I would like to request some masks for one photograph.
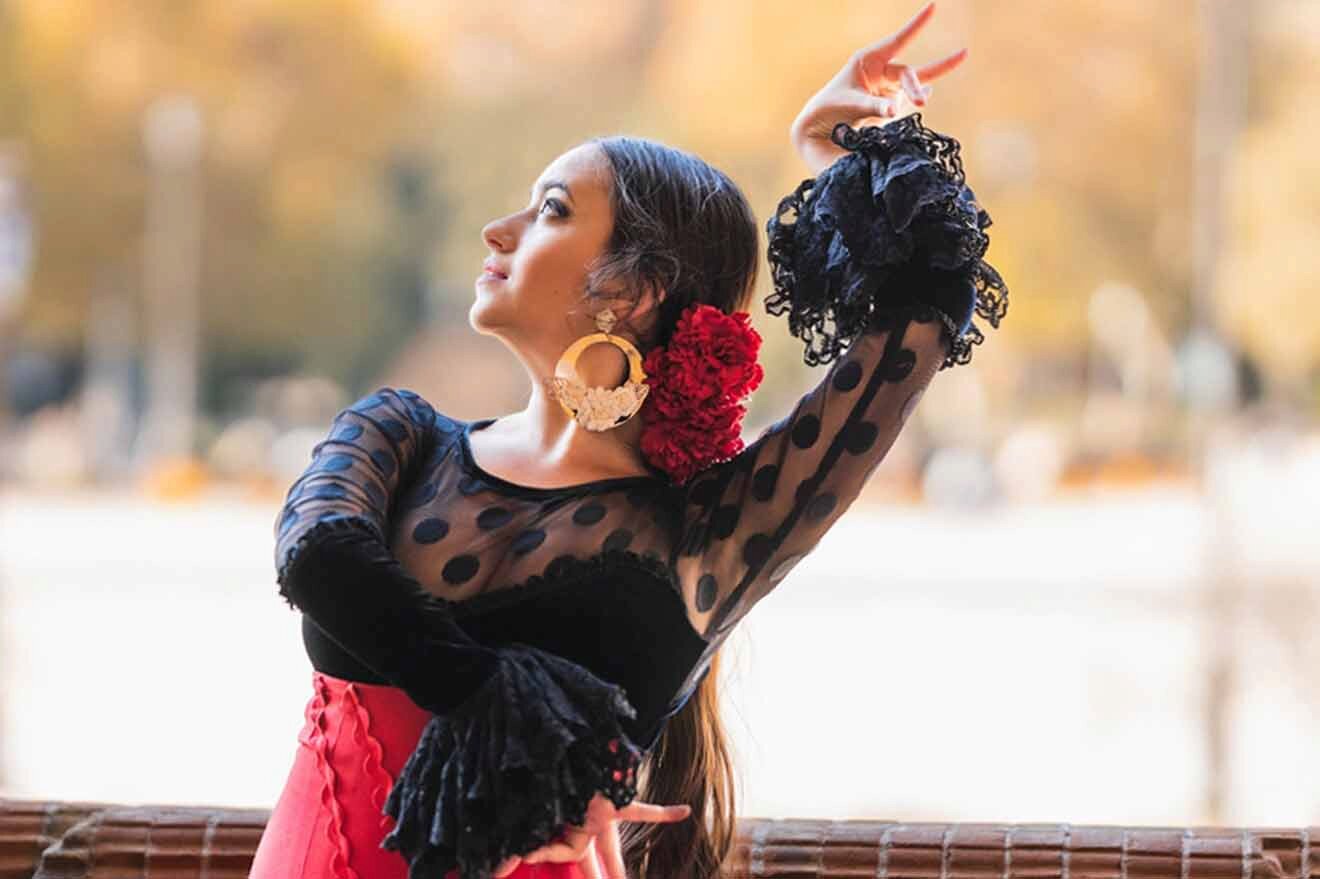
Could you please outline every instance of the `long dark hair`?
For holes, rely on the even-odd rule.
[[[729,177],[694,155],[646,139],[617,136],[592,140],[604,151],[612,170],[613,233],[602,257],[588,273],[588,297],[603,289],[630,291],[636,296],[649,288],[667,293],[655,316],[645,328],[628,326],[641,352],[668,343],[682,311],[693,302],[707,303],[729,313],[748,308],[759,265],[758,221],[744,195]],[[715,654],[703,682],[678,714],[672,717],[641,769],[638,798],[647,803],[691,805],[692,815],[677,824],[625,824],[622,829],[623,856],[629,875],[638,879],[706,879],[717,878],[734,842],[737,812],[733,767],[720,714],[717,688],[720,656]]]

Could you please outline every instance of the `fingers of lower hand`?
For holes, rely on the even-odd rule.
[[[607,879],[627,879],[626,869],[621,850],[621,841],[618,834],[617,825],[613,825],[597,838],[607,874]]]
[[[621,820],[640,822],[673,822],[683,820],[691,814],[691,808],[688,804],[662,805],[643,803],[634,801],[619,811],[617,817]]]

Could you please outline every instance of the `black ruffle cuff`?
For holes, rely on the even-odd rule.
[[[384,811],[398,822],[381,846],[407,854],[410,879],[441,876],[457,866],[462,879],[488,879],[496,865],[511,855],[528,853],[554,840],[565,824],[582,825],[590,801],[598,790],[621,809],[635,798],[641,753],[622,730],[622,722],[637,716],[620,687],[603,681],[579,665],[537,648],[519,644],[499,649],[498,670],[462,706],[432,718],[391,791]]]
[[[984,231],[992,222],[965,183],[957,141],[924,127],[918,113],[879,127],[852,128],[844,122],[834,128],[830,139],[850,152],[783,199],[767,225],[769,255],[775,290],[765,301],[766,311],[776,315],[789,312],[789,332],[806,342],[805,363],[812,365],[835,360],[864,331],[882,325],[885,316],[901,309],[925,318],[938,317],[949,331],[953,343],[942,367],[970,362],[972,348],[985,338],[972,319],[978,315],[996,328],[1007,310],[1007,289],[1000,275],[982,259],[990,241]]]

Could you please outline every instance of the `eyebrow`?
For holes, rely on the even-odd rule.
[[[572,202],[573,198],[572,193],[567,183],[561,180],[550,180],[545,182],[538,187],[534,184],[531,194],[534,198],[539,188],[541,192],[554,188],[561,188]]]

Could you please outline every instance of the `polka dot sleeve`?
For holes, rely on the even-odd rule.
[[[689,492],[684,540],[676,567],[693,592],[696,610],[708,613],[705,636],[711,638],[729,629],[792,570],[859,495],[866,481],[879,465],[946,356],[949,343],[942,324],[899,318],[888,328],[863,335],[785,417],[769,427],[734,459],[696,478]]]
[[[997,327],[1007,308],[1007,289],[998,273],[985,260],[990,219],[965,183],[958,141],[924,127],[916,114],[886,125],[855,130],[841,123],[831,137],[846,153],[814,179],[808,179],[782,201],[767,226],[774,290],[764,303],[771,314],[787,313],[790,332],[806,343],[804,359],[808,364],[832,363],[827,374],[795,407],[733,460],[720,465],[694,484],[688,496],[680,569],[700,609],[708,610],[707,637],[726,631],[793,568],[850,505],[891,446],[916,403],[939,369],[969,362],[973,347],[984,340],[976,316]]]
[[[430,594],[404,569],[385,539],[389,501],[401,482],[434,446],[435,411],[416,394],[386,388],[355,403],[335,417],[329,436],[314,449],[312,463],[292,487],[276,525],[276,567],[280,593],[346,651],[434,715],[392,788],[384,810],[396,823],[381,845],[406,857],[412,875],[442,875],[456,867],[464,877],[484,877],[507,856],[529,852],[550,842],[567,823],[582,824],[589,802],[598,791],[622,808],[635,798],[640,752],[623,729],[637,715],[622,689],[569,660],[527,644],[484,647],[457,624],[452,603]]]
[[[412,392],[382,389],[336,414],[327,437],[313,448],[311,463],[291,487],[276,524],[276,570],[281,595],[353,656],[385,679],[406,689],[420,706],[440,713],[462,702],[493,672],[495,656],[472,639],[455,623],[449,604],[430,595],[395,559],[384,538],[388,505],[402,478],[430,450],[434,410]],[[444,675],[434,674],[437,666],[445,667]]]

